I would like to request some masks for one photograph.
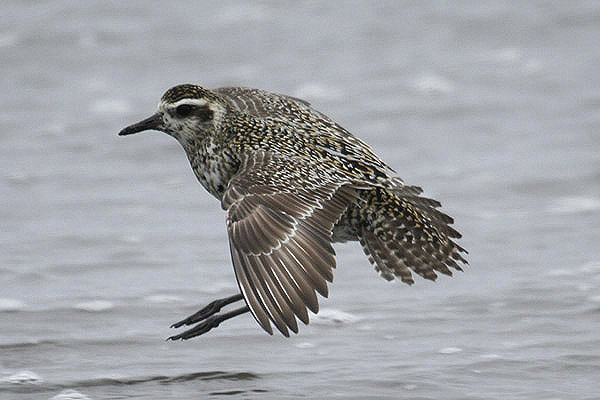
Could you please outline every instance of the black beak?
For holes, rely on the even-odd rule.
[[[121,130],[119,133],[120,136],[129,135],[148,130],[158,130],[162,124],[162,119],[160,114],[156,113],[150,117],[139,122],[135,124],[129,126]]]

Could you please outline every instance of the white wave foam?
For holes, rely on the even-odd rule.
[[[235,285],[232,282],[228,281],[222,281],[220,282],[214,282],[209,286],[202,287],[201,290],[204,293],[210,294],[214,294],[222,292],[226,290],[230,290],[235,289]]]
[[[555,269],[547,272],[546,275],[551,276],[568,276],[586,274],[600,274],[600,262],[596,261],[592,261],[585,264],[579,267]]]
[[[67,389],[52,397],[48,400],[91,400],[91,398],[86,395],[71,389]]]
[[[454,354],[459,353],[463,351],[463,349],[456,347],[445,347],[447,348],[443,348],[438,351],[441,354]]]
[[[579,271],[585,273],[600,273],[600,261],[593,261],[585,264],[579,268]]]
[[[591,197],[577,196],[569,196],[555,199],[548,208],[548,211],[552,213],[567,214],[571,214],[583,212],[587,212],[600,210],[600,199]]]
[[[313,99],[330,100],[334,100],[341,97],[343,93],[339,89],[332,86],[328,86],[320,83],[315,82],[311,82],[303,85],[297,88],[293,92],[293,96],[297,97],[301,99],[306,99],[308,100]]]
[[[100,312],[109,310],[114,308],[114,303],[104,300],[96,300],[94,301],[84,302],[76,304],[74,308],[78,310],[92,312]]]
[[[539,59],[528,57],[527,54],[524,54],[523,50],[517,47],[506,47],[486,52],[481,55],[481,60],[484,62],[500,64],[513,67],[514,66],[518,67],[523,72],[527,74],[533,74],[538,72],[543,68],[543,64]]]
[[[295,345],[295,347],[300,348],[314,348],[315,346],[315,344],[308,342],[300,342]]]
[[[105,79],[101,79],[96,77],[90,77],[89,79],[81,83],[82,88],[94,92],[105,92],[103,93],[109,92],[110,88],[109,83]]]
[[[546,273],[546,275],[551,276],[568,276],[573,275],[577,273],[578,272],[573,269],[571,270],[565,269],[554,269],[556,270],[551,270]]]
[[[600,295],[596,295],[598,296],[591,296],[588,298],[591,302],[595,302],[596,303],[600,302]]]
[[[79,34],[78,42],[80,47],[86,49],[98,47],[100,43],[99,42],[97,35],[91,32],[83,32]]]
[[[11,184],[18,185],[26,184],[33,181],[35,178],[35,176],[27,173],[23,171],[12,171],[7,173],[7,175],[5,175],[5,179]]]
[[[580,291],[588,291],[594,289],[594,286],[586,283],[581,284],[577,285],[577,289]]]
[[[481,355],[481,358],[493,360],[491,359],[498,359],[503,358],[499,355],[494,353],[488,353],[490,354],[485,354]]]
[[[489,58],[494,61],[502,63],[514,63],[518,61],[522,58],[522,52],[520,48],[514,47],[506,47],[494,51],[489,54]]]
[[[423,74],[411,80],[410,83],[411,87],[424,94],[432,95],[441,94],[447,94],[451,93],[455,91],[455,86],[453,82],[446,78],[439,75],[428,73],[427,74]]]
[[[120,237],[120,240],[126,243],[137,244],[142,242],[143,240],[141,236],[137,235],[125,235]]]
[[[312,317],[312,321],[316,324],[331,325],[344,324],[358,322],[361,318],[357,316],[340,310],[332,309],[321,309],[318,314]]]
[[[542,69],[543,65],[541,61],[536,59],[532,59],[527,61],[523,64],[523,70],[527,73],[534,73],[538,72]]]
[[[10,32],[2,32],[4,33],[0,33],[0,48],[3,47],[11,47],[16,45],[18,40],[18,37],[16,33]]]
[[[182,302],[183,300],[181,297],[169,295],[152,295],[144,297],[146,298],[143,299],[151,303],[167,303]]]
[[[49,121],[44,127],[42,127],[43,131],[53,135],[56,135],[64,133],[67,127],[66,123],[63,121]]]
[[[127,102],[122,99],[110,98],[103,99],[99,99],[91,103],[90,108],[89,106],[90,111],[96,114],[125,114],[129,113],[132,109],[131,105]]]
[[[216,21],[224,24],[228,24],[252,21],[259,21],[267,19],[269,17],[269,13],[267,9],[259,5],[245,4],[243,5],[227,6],[222,9],[217,16]]]
[[[34,384],[40,384],[45,381],[38,375],[31,371],[24,370],[4,378],[0,380],[7,383],[17,385]]]
[[[5,298],[0,298],[0,312],[10,312],[21,311],[25,309],[26,308],[26,304],[22,301],[17,299]]]

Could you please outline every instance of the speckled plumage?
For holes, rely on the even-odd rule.
[[[391,168],[378,157],[369,146],[303,100],[256,89],[234,87],[209,90],[193,85],[180,85],[168,90],[162,98],[157,114],[141,123],[125,129],[122,135],[149,129],[161,130],[176,138],[184,148],[197,178],[228,212],[227,223],[234,269],[243,296],[250,310],[261,326],[271,334],[271,322],[287,337],[289,329],[297,333],[296,317],[307,324],[306,308],[318,312],[315,291],[327,297],[327,281],[332,282],[335,261],[331,242],[357,240],[380,275],[389,281],[398,276],[405,283],[413,284],[412,272],[435,281],[438,272],[452,276],[451,269],[461,270],[465,250],[452,240],[461,236],[451,226],[453,219],[438,210],[440,202],[420,196],[422,189],[404,185]]]

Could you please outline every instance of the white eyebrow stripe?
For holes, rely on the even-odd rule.
[[[178,105],[185,104],[193,105],[197,106],[204,107],[208,105],[208,102],[204,99],[192,99],[186,98],[188,99],[181,99],[174,103],[172,103],[172,107],[177,107]]]

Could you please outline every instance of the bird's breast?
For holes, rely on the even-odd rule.
[[[225,158],[222,154],[214,153],[197,153],[190,157],[190,163],[196,177],[208,192],[218,199],[221,200],[229,182],[235,171],[234,162]]]

